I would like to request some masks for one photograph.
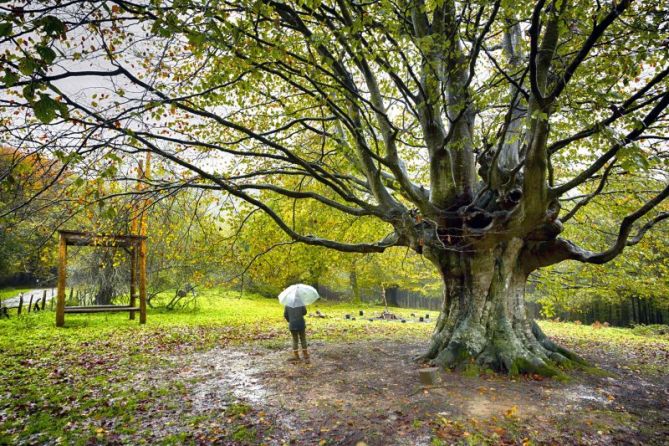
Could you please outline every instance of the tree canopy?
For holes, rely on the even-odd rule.
[[[155,179],[155,187],[207,187],[222,190],[260,208],[296,240],[348,251],[380,251],[394,243],[417,247],[428,234],[418,234],[406,218],[414,208],[431,221],[448,213],[468,221],[473,232],[489,226],[525,235],[536,229],[547,212],[557,213],[556,200],[600,178],[623,170],[644,171],[653,176],[667,164],[662,152],[664,111],[669,101],[666,90],[666,52],[658,32],[667,26],[660,2],[525,2],[369,2],[174,2],[167,5],[118,1],[101,4],[75,1],[65,3],[37,2],[3,5],[5,133],[15,147],[51,152],[68,166],[96,162],[99,175],[114,175],[126,156],[149,150],[174,163],[175,174]],[[393,225],[396,235],[376,243],[342,243],[319,236],[298,233],[266,203],[258,200],[257,190],[318,202],[355,216],[372,215]],[[592,262],[608,261],[627,244],[632,223],[647,214],[668,194],[663,189],[624,221],[616,244],[598,255],[559,241],[561,254],[546,263],[568,258]],[[278,176],[300,177],[299,188],[275,184]]]

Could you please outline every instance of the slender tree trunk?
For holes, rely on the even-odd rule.
[[[360,291],[359,284],[357,278],[357,272],[354,266],[349,272],[349,278],[352,291],[353,295],[353,303],[360,303],[361,301]]]
[[[99,269],[97,277],[98,287],[95,297],[95,305],[110,305],[115,297],[114,276],[113,258],[107,252],[103,253],[100,261],[103,263],[103,268]]]
[[[520,254],[523,243],[520,239],[512,239],[486,251],[474,253],[447,251],[425,253],[440,269],[445,285],[443,307],[437,322],[430,347],[424,358],[436,365],[451,368],[461,368],[474,362],[481,367],[514,374],[528,372],[551,376],[560,373],[552,366],[572,361],[583,362],[580,358],[550,341],[533,321],[527,317],[524,297],[527,275]]]

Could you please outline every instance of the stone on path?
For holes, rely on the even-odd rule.
[[[425,368],[419,369],[419,374],[420,382],[425,385],[434,385],[440,382],[439,367],[429,367]]]

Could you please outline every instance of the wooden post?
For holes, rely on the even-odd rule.
[[[146,324],[146,291],[147,279],[146,275],[147,251],[148,217],[148,210],[149,200],[145,198],[139,223],[139,234],[144,237],[140,242],[139,251],[139,288],[140,310],[140,324]],[[147,152],[144,170],[142,173],[142,178],[149,178],[151,166],[151,152]]]
[[[45,310],[46,304],[47,292],[46,288],[43,292],[43,294],[41,302],[41,310]]]
[[[381,284],[382,290],[382,295],[385,308],[386,313],[388,310],[387,297],[386,292],[386,288],[384,284],[383,283]]]
[[[30,313],[32,309],[33,299],[33,294],[31,293],[28,306],[28,313]]]
[[[146,322],[146,264],[147,244],[146,239],[142,239],[140,243],[139,254],[139,289],[140,311],[140,324],[145,324]]]
[[[20,293],[19,298],[19,305],[17,311],[17,315],[21,315],[23,303],[23,293]]]
[[[57,295],[56,322],[56,326],[60,327],[64,326],[65,295],[66,277],[66,268],[67,246],[65,237],[60,233],[59,246],[58,282],[57,287],[58,292]]]
[[[129,305],[132,307],[136,307],[137,288],[136,290],[137,280],[137,246],[132,246],[130,253],[130,301]],[[129,314],[129,319],[134,321],[135,317],[135,312],[131,311]]]

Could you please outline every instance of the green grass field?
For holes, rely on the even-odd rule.
[[[268,339],[286,331],[282,307],[277,300],[253,294],[241,295],[235,291],[212,289],[199,294],[197,309],[171,311],[160,309],[149,309],[146,325],[142,326],[136,321],[128,320],[128,313],[78,314],[66,314],[66,327],[59,329],[55,327],[55,314],[51,311],[34,314],[25,314],[18,318],[12,313],[12,318],[3,321],[3,332],[0,336],[0,347],[16,351],[45,342],[57,342],[70,345],[127,336],[140,342],[148,342],[155,336],[162,336],[169,332],[176,343],[180,339],[194,348],[209,348],[220,342],[246,341],[257,335]],[[312,339],[354,339],[362,337],[377,336],[387,328],[389,332],[402,336],[423,336],[431,332],[431,323],[394,323],[389,326],[373,325],[365,319],[382,311],[384,307],[356,304],[319,301],[308,308],[310,313],[320,310],[327,318],[308,317],[310,335]],[[412,319],[410,313],[430,314],[432,321],[439,313],[432,311],[391,308],[392,312],[403,318]],[[361,320],[351,321],[343,319],[346,313]],[[199,332],[197,340],[191,337],[188,332]],[[358,317],[358,310],[366,311],[364,317]]]

